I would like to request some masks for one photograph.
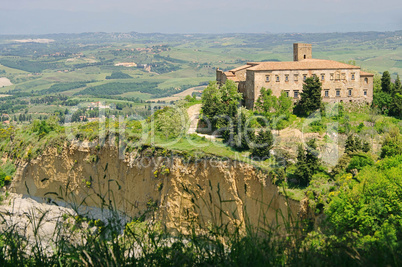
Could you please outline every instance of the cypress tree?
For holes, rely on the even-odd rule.
[[[303,85],[303,92],[300,94],[301,98],[296,104],[294,111],[295,114],[301,116],[307,116],[315,111],[320,109],[321,105],[321,98],[322,84],[317,76],[313,76],[306,79]]]
[[[396,80],[395,81],[395,86],[394,90],[396,94],[397,93],[402,94],[402,86],[399,75],[398,73]]]
[[[307,149],[304,149],[302,145],[299,146],[298,151],[296,167],[295,175],[300,184],[307,186],[314,174],[316,174],[320,167],[318,156],[317,146],[315,142],[315,139],[311,139],[311,140],[307,142]]]
[[[381,79],[381,85],[382,91],[386,93],[391,94],[392,90],[391,83],[391,77],[389,72],[388,71],[384,71],[384,72]]]
[[[271,130],[267,129],[265,130],[261,130],[256,138],[255,145],[256,145],[252,150],[251,157],[256,157],[261,159],[265,158],[269,158],[270,154],[270,150],[272,149],[274,140],[273,137]]]

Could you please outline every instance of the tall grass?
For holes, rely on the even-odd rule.
[[[85,211],[85,200],[76,201],[67,186],[58,193],[52,193],[60,200],[69,200],[73,212],[52,219],[56,226],[51,236],[42,236],[41,231],[48,219],[49,211],[39,212],[33,209],[25,213],[28,223],[24,225],[17,221],[11,221],[2,215],[0,237],[0,266],[286,266],[360,266],[381,265],[383,259],[388,256],[385,251],[382,255],[375,254],[376,248],[365,250],[358,247],[353,236],[327,235],[318,230],[313,232],[308,228],[310,222],[293,217],[291,212],[286,215],[278,211],[276,215],[276,222],[272,224],[266,221],[267,215],[261,212],[257,226],[249,223],[249,215],[244,211],[245,221],[226,220],[234,216],[221,208],[227,201],[222,196],[219,188],[210,188],[217,194],[219,201],[216,203],[209,199],[202,199],[194,204],[195,213],[200,212],[201,204],[206,206],[211,216],[209,220],[203,221],[201,217],[188,217],[188,222],[183,228],[169,229],[162,222],[155,219],[155,207],[150,206],[145,215],[132,219],[127,223],[125,215],[117,211],[111,192],[98,192],[94,193],[101,201],[101,209],[108,214],[103,221],[90,217]],[[196,198],[200,196],[183,185],[182,190]],[[390,266],[399,261],[391,259],[388,263]],[[268,201],[265,206],[269,207],[272,201]]]

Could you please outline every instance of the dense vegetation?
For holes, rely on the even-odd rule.
[[[58,83],[54,84],[47,89],[40,90],[38,93],[42,95],[50,94],[59,93],[67,91],[74,89],[85,87],[88,82],[70,82],[68,83]]]
[[[373,101],[373,105],[379,108],[384,114],[388,114],[392,116],[398,117],[402,117],[402,85],[398,74],[394,83],[391,82],[391,77],[389,72],[385,71],[381,78],[381,87],[376,88]]]
[[[39,73],[47,69],[56,69],[62,67],[62,65],[56,63],[43,61],[35,60],[17,60],[9,58],[3,58],[1,59],[0,60],[0,64],[1,64],[10,68],[13,68],[33,73]]]
[[[120,71],[115,71],[117,72],[111,72],[113,73],[109,76],[106,76],[106,79],[128,79],[133,78],[133,77],[127,74]]]

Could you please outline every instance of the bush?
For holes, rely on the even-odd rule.
[[[402,154],[402,140],[401,136],[399,132],[399,128],[395,127],[385,136],[382,146],[381,151],[381,158],[390,157]]]
[[[355,246],[364,251],[371,251],[378,250],[388,257],[387,261],[393,262],[394,258],[390,255],[396,255],[401,253],[402,235],[402,206],[400,197],[402,194],[402,162],[400,157],[396,158],[388,158],[380,162],[373,166],[363,168],[356,178],[356,180],[350,178],[345,180],[344,185],[336,192],[331,193],[332,197],[325,211],[330,228],[333,233],[342,233],[342,236],[353,236],[356,241]],[[386,265],[383,261],[380,265]]]
[[[352,171],[350,170],[356,169],[359,171],[361,171],[364,167],[368,166],[372,166],[374,165],[374,161],[370,156],[366,154],[361,153],[352,156],[349,164],[347,168],[347,171]]]

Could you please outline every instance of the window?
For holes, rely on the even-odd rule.
[[[321,74],[321,80],[324,81],[325,79],[325,74]]]
[[[365,78],[364,80],[365,84],[368,84],[368,78]]]
[[[355,80],[355,74],[353,72],[351,75],[351,80]]]
[[[337,77],[334,79],[339,80],[340,80],[340,74],[341,73],[337,72],[335,77]]]
[[[287,97],[289,97],[289,91],[285,91]]]
[[[294,81],[298,81],[298,74],[295,74],[294,77]]]
[[[367,90],[364,90],[364,96],[367,96]]]
[[[303,76],[303,80],[304,82],[307,78],[307,75],[305,73]]]
[[[269,82],[270,80],[270,76],[268,75],[266,75],[266,82]]]
[[[350,87],[348,90],[348,96],[351,97],[352,95],[352,90]]]
[[[329,90],[325,90],[325,95],[323,96],[328,97],[329,97]]]
[[[276,82],[279,82],[280,80],[279,76],[277,74],[276,76]]]
[[[300,91],[296,90],[294,92],[294,98],[298,98],[299,94],[299,92]]]
[[[331,73],[330,75],[330,79],[331,81],[334,80],[334,73]]]
[[[285,75],[285,82],[288,82],[289,80],[289,75]]]
[[[336,96],[339,97],[340,97],[340,89],[337,89],[336,92]]]

